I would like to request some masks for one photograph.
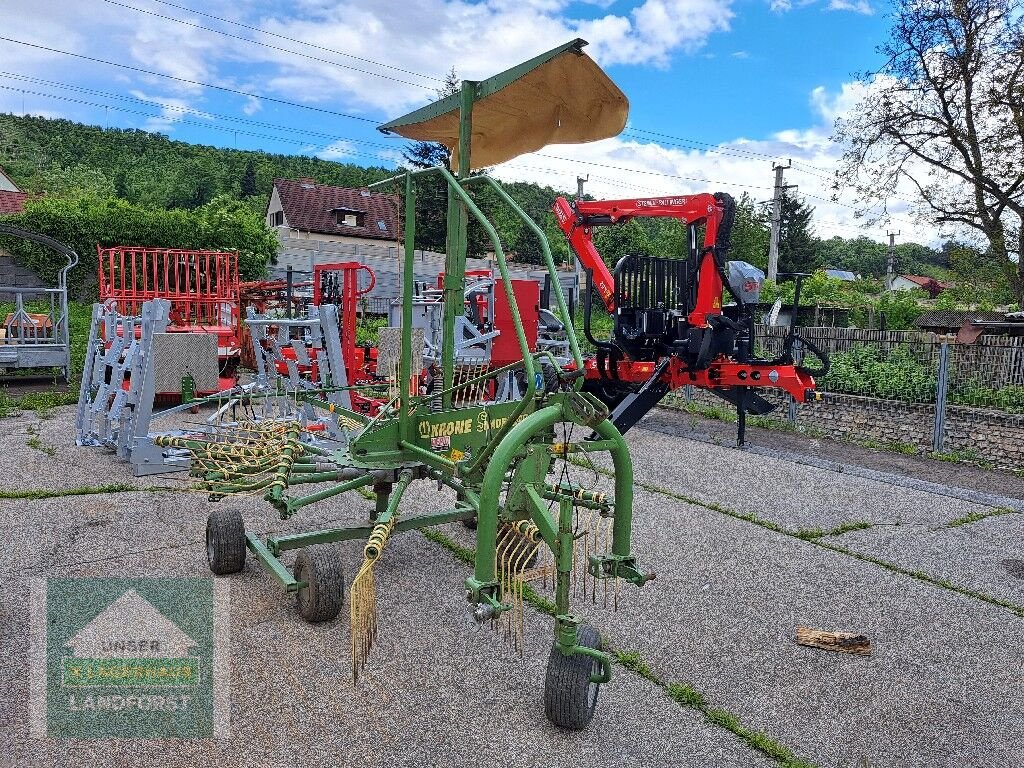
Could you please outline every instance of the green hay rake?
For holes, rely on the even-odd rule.
[[[596,595],[599,581],[607,598],[610,582],[617,604],[619,579],[640,586],[652,577],[640,571],[630,549],[633,473],[629,451],[601,401],[581,390],[583,361],[571,324],[566,328],[575,370],[565,371],[550,354],[529,350],[498,234],[466,190],[486,184],[539,238],[560,312],[569,317],[545,234],[492,178],[470,172],[551,143],[592,141],[619,133],[629,107],[620,91],[582,50],[585,41],[576,40],[482,82],[464,82],[458,93],[380,127],[409,138],[444,142],[451,148],[457,175],[439,167],[405,173],[381,183],[401,190],[405,210],[403,308],[395,396],[371,421],[352,413],[360,427],[341,450],[304,436],[297,423],[242,423],[208,437],[163,437],[160,444],[189,449],[196,485],[216,498],[237,494],[261,494],[287,519],[301,508],[348,491],[372,487],[377,499],[368,524],[259,539],[245,532],[240,512],[218,508],[207,522],[207,551],[211,569],[219,575],[240,570],[249,551],[297,598],[300,615],[311,621],[331,620],[341,611],[344,592],[340,561],[328,543],[365,538],[364,561],[349,590],[354,680],[367,662],[378,627],[373,569],[393,534],[461,520],[476,530],[475,564],[466,586],[471,618],[501,629],[516,648],[522,648],[524,584],[533,578],[553,581],[556,618],[545,686],[545,713],[554,724],[571,729],[584,728],[594,714],[599,686],[611,678],[611,661],[596,632],[569,609],[572,592]],[[448,189],[448,243],[444,284],[442,389],[421,396],[414,354],[412,305],[417,182],[431,176],[443,177]],[[471,216],[488,233],[507,295],[522,359],[517,364],[467,377],[454,353],[456,316],[463,312],[468,223]],[[610,453],[615,472],[614,497],[583,489],[556,473],[557,462],[598,452]],[[456,504],[446,511],[408,516],[398,510],[409,484],[425,479],[455,490]],[[526,385],[522,399],[504,403],[483,400],[481,383],[515,369]],[[279,560],[284,551],[300,549],[292,572]]]

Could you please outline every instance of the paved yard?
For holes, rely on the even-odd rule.
[[[151,489],[37,499],[0,499],[0,522],[5,526],[0,663],[6,684],[0,688],[0,765],[19,766],[77,765],[402,766],[773,766],[801,761],[819,768],[881,766],[1020,766],[1024,733],[1024,556],[1022,516],[987,504],[898,484],[899,477],[859,477],[767,455],[739,451],[641,426],[629,435],[636,465],[635,553],[659,577],[641,589],[622,587],[618,612],[581,599],[576,606],[619,650],[643,661],[657,684],[618,664],[588,731],[565,734],[546,723],[541,699],[551,620],[528,608],[523,659],[487,630],[475,632],[466,624],[463,581],[469,569],[446,548],[415,533],[394,537],[376,571],[381,632],[364,679],[352,686],[347,609],[336,622],[313,626],[302,621],[275,582],[252,563],[231,579],[231,737],[223,740],[136,742],[34,740],[27,737],[29,579],[58,576],[208,576],[202,539],[210,504],[204,496],[149,488],[180,483],[164,477],[137,479],[108,453],[73,446],[73,411],[59,408],[49,420],[30,415],[0,421],[0,491],[62,490],[116,483]],[[369,502],[352,494],[319,504],[282,524],[258,498],[238,498],[250,530],[281,531],[365,519]],[[795,625],[861,632],[872,638],[872,657],[848,656],[797,646],[792,639]],[[412,512],[443,508],[451,498],[424,481],[411,487],[406,506]],[[349,580],[360,562],[360,543],[338,546]],[[573,478],[609,488],[608,475],[573,466]],[[471,533],[457,523],[440,529],[452,541],[472,546]],[[703,697],[676,702],[662,686],[684,686]],[[762,732],[757,750],[735,732]]]

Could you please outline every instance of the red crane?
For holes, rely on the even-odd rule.
[[[702,194],[574,202],[558,197],[553,207],[558,223],[589,277],[584,306],[584,334],[598,352],[585,362],[588,387],[612,408],[612,419],[625,432],[670,391],[689,384],[708,389],[738,407],[739,441],[742,445],[746,413],[765,414],[775,406],[750,389],[761,387],[783,388],[799,403],[815,398],[815,377],[827,372],[828,357],[795,332],[796,310],[780,356],[765,360],[754,355],[754,314],[765,275],[745,262],[726,262],[736,205],[729,194]],[[623,257],[611,271],[593,243],[594,227],[620,225],[639,217],[669,217],[687,225],[687,253],[671,259],[632,254]],[[594,339],[591,329],[591,289],[595,289],[614,321],[610,340]],[[814,369],[794,359],[794,350],[810,351],[821,363]],[[723,289],[733,300],[723,307]],[[796,298],[798,305],[800,281],[798,276]]]

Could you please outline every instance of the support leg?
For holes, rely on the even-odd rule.
[[[373,484],[373,490],[376,495],[375,508],[371,514],[371,521],[377,521],[380,517],[388,508],[389,501],[393,486],[390,482],[377,482]]]

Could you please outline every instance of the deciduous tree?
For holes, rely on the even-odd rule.
[[[853,187],[865,212],[907,186],[915,191],[915,213],[938,224],[953,224],[982,235],[988,242],[990,255],[1013,282],[1017,296],[1024,298],[1024,226],[1024,19],[1024,0],[895,0],[891,38],[878,49],[886,63],[868,78],[868,94],[847,118],[837,121],[836,138],[847,146],[836,186]]]

